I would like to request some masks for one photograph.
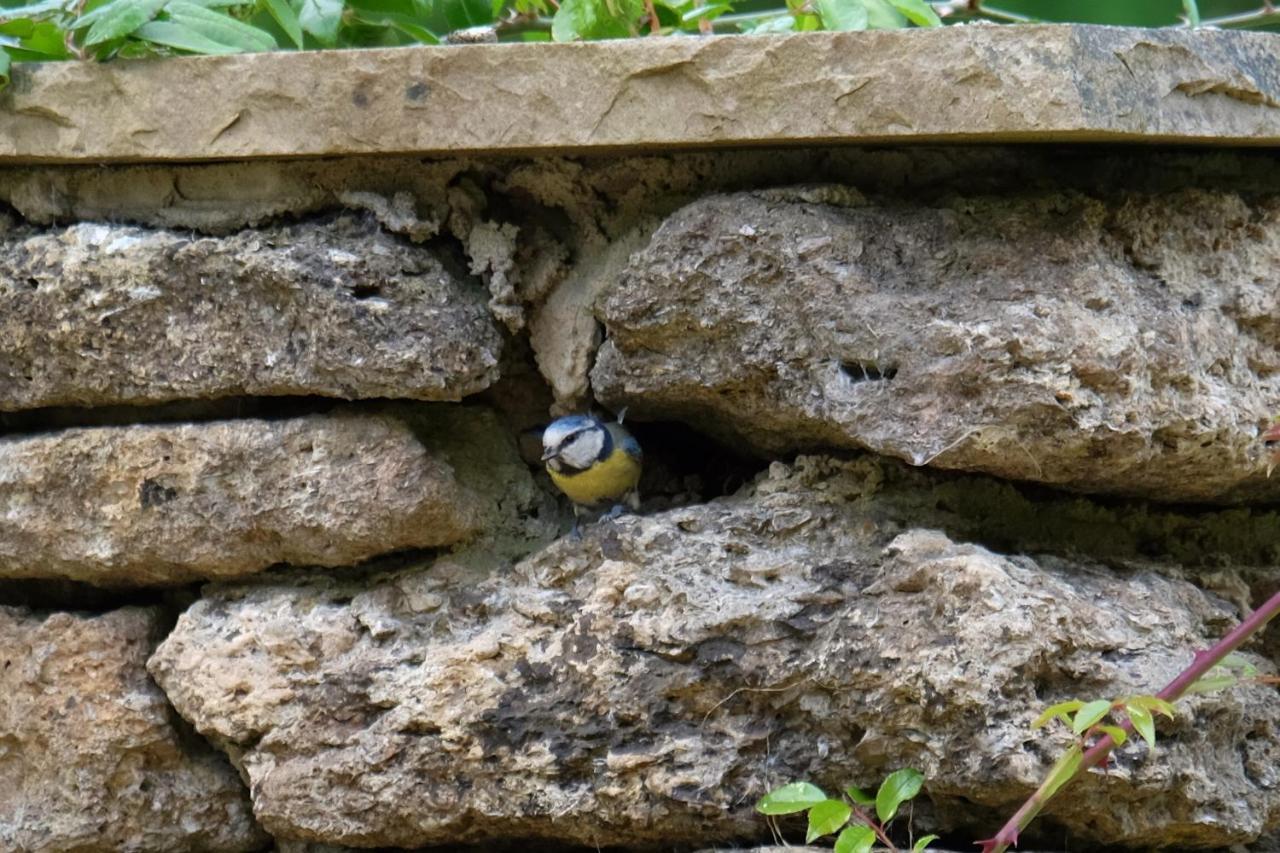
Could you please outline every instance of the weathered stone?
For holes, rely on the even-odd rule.
[[[900,765],[916,766],[929,778],[916,826],[988,831],[1037,784],[1068,736],[1030,733],[1028,723],[1047,703],[1077,695],[1109,697],[1156,690],[1239,616],[1231,606],[1182,580],[1143,570],[1118,572],[1087,561],[1003,556],[896,519],[878,463],[804,458],[793,471],[777,463],[768,477],[731,499],[593,526],[582,541],[563,540],[513,566],[487,567],[458,555],[360,583],[303,574],[266,584],[216,587],[186,612],[148,666],[183,716],[235,756],[251,781],[256,817],[277,837],[363,846],[547,838],[567,843],[680,846],[768,838],[751,803],[774,785],[804,777],[824,785],[871,784]],[[1050,812],[1080,842],[1214,846],[1249,840],[1280,827],[1280,709],[1268,688],[1195,697],[1163,732],[1159,761],[1128,748],[1105,775],[1090,775]]]
[[[534,312],[530,326],[530,341],[541,373],[551,387],[561,413],[582,411],[588,392],[591,363],[600,343],[600,325],[594,316],[594,306],[609,283],[620,274],[632,252],[643,248],[656,223],[647,227],[636,228],[615,240],[585,252],[573,269],[550,293]]]
[[[449,273],[431,249],[409,245],[351,216],[321,224],[310,223],[214,238],[87,223],[44,234],[18,228],[0,236],[0,409],[157,402],[183,398],[246,395],[319,395],[346,398],[388,397],[451,401],[486,388],[496,378],[502,338],[487,311],[482,287]]]
[[[1273,145],[1280,141],[1280,63],[1274,34],[1180,29],[1161,30],[1052,25],[693,38],[626,40],[603,43],[470,45],[334,53],[292,52],[141,62],[31,64],[14,66],[12,83],[0,96],[0,159],[15,162],[187,161],[348,154],[550,152],[799,143],[915,141],[1150,141]]]
[[[243,851],[262,849],[268,839],[252,820],[248,793],[228,760],[186,729],[146,673],[145,666],[166,620],[154,609],[127,608],[92,617],[60,613],[40,617],[23,609],[0,606],[0,780],[0,848],[17,853],[48,851]]]
[[[1068,193],[959,198],[934,204],[869,202],[849,188],[827,186],[707,197],[671,216],[613,285],[601,310],[608,335],[592,375],[597,396],[613,409],[626,405],[632,417],[686,420],[733,443],[771,454],[824,446],[867,448],[917,464],[972,470],[1075,489],[1175,500],[1230,500],[1280,494],[1280,479],[1267,480],[1259,427],[1271,420],[1280,394],[1280,334],[1276,282],[1280,274],[1280,202],[1249,203],[1236,194],[1193,191],[1099,199]]]
[[[404,417],[346,412],[271,421],[251,419],[191,424],[85,428],[32,437],[0,439],[0,577],[65,577],[100,584],[171,584],[197,579],[251,574],[278,562],[342,567],[393,550],[451,545],[502,526],[517,526],[517,514],[537,502],[534,485],[513,444],[490,413],[481,409],[435,406]]]

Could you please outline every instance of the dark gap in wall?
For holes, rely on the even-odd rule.
[[[718,497],[732,494],[748,483],[767,466],[768,462],[741,452],[678,421],[645,422],[625,420],[624,425],[634,435],[644,451],[644,468],[639,488],[645,514],[672,507],[706,502]]]
[[[191,399],[149,404],[84,407],[69,406],[49,407],[10,412],[0,412],[0,435],[11,435],[50,432],[78,427],[118,426],[188,422],[202,422],[254,418],[272,420],[325,412],[348,402],[341,399],[313,396],[252,397],[247,395],[214,399]]]
[[[387,576],[404,570],[425,567],[446,553],[449,549],[405,549],[375,556],[354,565],[330,567],[277,564],[258,572],[238,577],[230,577],[209,582],[221,586],[255,586],[298,585],[331,587],[335,589],[335,600],[345,604],[351,599],[341,589],[371,588]]]
[[[81,582],[63,579],[0,579],[0,605],[23,607],[38,613],[48,613],[66,611],[94,613],[102,613],[128,606],[163,607],[166,614],[166,633],[179,613],[199,596],[199,584],[188,584],[172,587],[101,587]]]

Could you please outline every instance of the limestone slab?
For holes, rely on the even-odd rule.
[[[1252,501],[1280,495],[1280,480],[1268,479],[1260,430],[1273,419],[1280,396],[1280,325],[1275,321],[1280,273],[1280,204],[1232,193],[1196,190],[1090,196],[1060,191],[954,197],[933,203],[867,198],[848,186],[823,186],[704,197],[671,216],[610,286],[598,309],[607,333],[591,378],[597,397],[614,410],[627,406],[631,417],[687,421],[735,445],[774,455],[819,447],[865,448],[919,465],[971,470],[1077,490],[1183,501]]]
[[[253,821],[247,790],[228,760],[177,721],[163,694],[147,675],[144,664],[162,633],[166,618],[156,609],[130,607],[95,616],[60,613],[41,615],[19,608],[0,606],[0,776],[0,849],[30,853],[49,851],[196,851],[200,853],[235,853],[263,849],[268,839]]]
[[[205,238],[192,233],[88,223],[43,232],[17,227],[0,234],[0,411],[64,405],[92,406],[245,395],[316,395],[345,398],[384,397],[452,401],[485,388],[496,379],[502,339],[485,306],[486,295],[477,282],[451,274],[432,250],[395,238],[358,216],[345,217]]]
[[[1049,25],[696,38],[682,37],[571,44],[507,44],[265,54],[155,61],[18,65],[0,99],[0,162],[82,162],[225,159],[389,153],[566,152],[779,143],[926,141],[1143,141],[1273,145],[1280,141],[1280,35],[1265,33]]]
[[[488,411],[468,409],[431,408],[414,423],[396,416],[346,412],[278,420],[243,419],[202,423],[83,428],[30,437],[0,439],[0,577],[66,578],[104,585],[153,585],[254,573],[276,563],[342,566],[401,549],[447,546],[511,523],[523,502],[530,502],[534,487],[512,444]]]
[[[213,587],[184,614],[148,666],[182,715],[237,758],[252,783],[255,815],[276,837],[367,847],[531,839],[588,846],[710,846],[770,837],[754,800],[777,785],[805,778],[834,791],[847,784],[872,785],[903,764],[919,768],[929,780],[915,816],[916,830],[991,831],[1039,782],[1070,734],[1034,735],[1027,726],[1045,705],[1061,699],[1153,692],[1238,619],[1238,610],[1167,571],[1116,571],[1086,560],[1002,555],[921,526],[880,500],[876,463],[804,458],[792,469],[778,463],[751,488],[731,498],[592,526],[581,541],[565,538],[515,564],[480,565],[457,554],[362,585],[303,573],[266,584]],[[1280,713],[1270,687],[1192,698],[1165,732],[1158,762],[1132,747],[1113,763],[1109,775],[1089,775],[1053,808],[1052,819],[1080,843],[1219,847],[1248,841],[1280,828]],[[1263,672],[1273,665],[1249,651]]]

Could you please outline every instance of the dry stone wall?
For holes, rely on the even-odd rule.
[[[1280,167],[1271,153],[1000,148],[783,150],[600,159],[395,159],[0,171],[0,307],[0,763],[0,848],[18,850],[326,850],[474,845],[473,849],[691,851],[770,843],[752,802],[783,781],[868,785],[907,764],[927,775],[912,823],[958,849],[991,831],[1035,786],[1067,738],[1028,730],[1041,708],[1060,699],[1152,692],[1280,585],[1280,481],[1267,478],[1259,433],[1280,406]],[[1132,747],[1050,809],[1028,841],[1044,849],[1273,846],[1280,829],[1280,703],[1273,685],[1194,697],[1162,731],[1159,754]],[[648,454],[641,511],[567,536],[572,515],[537,467],[536,426],[553,414],[596,407],[626,411]],[[1241,652],[1263,673],[1276,673],[1280,636],[1275,629]]]

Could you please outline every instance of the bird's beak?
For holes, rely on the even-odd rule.
[[[541,461],[545,462],[549,460],[555,456],[557,451],[554,449],[546,449],[541,457]]]

